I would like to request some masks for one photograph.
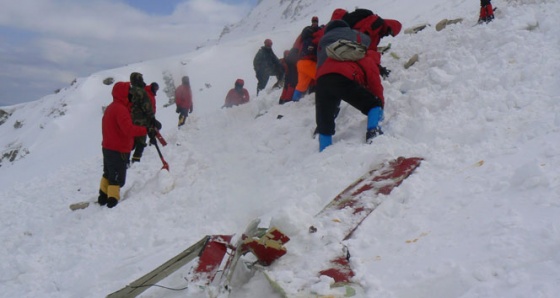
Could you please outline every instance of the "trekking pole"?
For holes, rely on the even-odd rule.
[[[169,171],[169,166],[167,162],[165,160],[161,152],[157,143],[158,142],[155,142],[153,143],[163,164],[162,170],[163,169]]]

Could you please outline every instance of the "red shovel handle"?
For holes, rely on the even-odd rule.
[[[166,140],[163,137],[160,133],[161,132],[157,131],[156,137],[158,140],[162,145],[163,146],[165,147],[167,144]]]
[[[168,164],[163,157],[162,153],[161,152],[157,143],[158,142],[155,142],[155,146],[159,156],[163,164],[162,169],[164,169],[168,171],[169,171],[169,166]]]

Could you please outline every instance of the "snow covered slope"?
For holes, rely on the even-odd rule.
[[[291,264],[289,256],[324,253],[326,263],[331,252],[313,249],[308,227],[315,224],[313,216],[341,190],[376,164],[397,156],[423,156],[423,164],[375,210],[347,242],[357,282],[363,286],[368,297],[555,297],[560,290],[560,202],[560,91],[558,71],[560,67],[560,2],[542,0],[492,1],[498,8],[495,22],[475,27],[479,7],[477,1],[413,0],[284,1],[262,0],[245,20],[233,27],[218,43],[184,55],[139,63],[92,74],[64,90],[31,103],[1,108],[11,114],[0,127],[1,158],[18,148],[14,162],[2,158],[0,170],[0,239],[0,297],[101,297],[115,291],[158,266],[207,234],[238,234],[255,216],[278,227],[293,238],[310,240],[287,242],[288,255],[271,266],[271,270],[286,270],[301,285],[328,292],[328,281],[310,277],[308,269],[324,267],[319,263]],[[256,96],[252,59],[265,38],[272,38],[277,55],[289,47],[313,14],[324,24],[335,7],[353,10],[356,6],[372,9],[383,17],[401,20],[405,28],[428,21],[433,25],[443,18],[465,17],[465,21],[437,33],[432,25],[417,34],[383,39],[382,44],[392,43],[392,52],[383,56],[382,64],[393,71],[384,84],[387,101],[383,135],[371,145],[364,144],[365,117],[348,105],[342,105],[333,146],[319,154],[317,141],[310,137],[315,125],[313,95],[304,97],[301,102],[278,106],[279,90]],[[142,162],[129,169],[123,200],[114,210],[95,206],[71,213],[68,204],[95,199],[102,170],[100,121],[103,107],[109,103],[111,86],[103,85],[104,79],[127,80],[131,71],[142,72],[146,81],[164,84],[164,77],[172,77],[177,85],[182,75],[189,75],[193,86],[195,110],[185,127],[177,131],[177,117],[164,92],[158,93],[158,117],[169,145],[161,149],[172,171],[160,172],[161,163],[154,148],[147,148]],[[231,297],[275,297],[263,276],[256,274],[232,292]],[[249,104],[225,110],[221,108],[225,95],[238,77],[244,79],[252,97]],[[178,292],[154,287],[142,297],[182,297],[196,294],[193,289]],[[184,288],[186,272],[178,272],[160,284],[172,288]],[[406,71],[401,65],[416,52],[421,60]]]

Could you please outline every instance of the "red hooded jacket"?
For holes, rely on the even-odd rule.
[[[233,89],[230,89],[227,95],[225,100],[224,107],[230,107],[242,104],[249,102],[249,94],[247,89],[243,88],[240,94],[235,88],[231,88]]]
[[[247,89],[243,88],[244,84],[244,80],[242,79],[237,79],[234,84],[234,88],[230,89],[227,95],[226,94],[225,102],[223,106],[224,107],[230,107],[242,104],[249,102],[250,97],[248,92]]]
[[[353,28],[368,35],[371,39],[371,43],[369,49],[376,50],[380,42],[381,38],[389,35],[394,36],[398,35],[401,31],[402,25],[399,21],[395,20],[387,19],[383,19],[378,16],[374,14],[363,19],[355,24]]]
[[[128,99],[128,96],[130,85],[124,82],[117,82],[112,89],[113,101],[105,110],[102,120],[102,148],[115,151],[122,153],[130,153],[134,143],[134,137],[146,135],[147,131],[145,127],[133,125],[130,110],[131,104]]]
[[[358,61],[339,61],[328,57],[323,64],[317,69],[316,79],[325,74],[336,73],[342,75],[349,79],[357,82],[379,98],[380,98],[384,106],[383,88],[378,67],[371,67],[380,64],[380,54],[376,51],[368,50],[365,57]]]
[[[181,84],[176,90],[175,93],[175,99],[177,107],[183,109],[187,110],[191,113],[193,109],[192,94],[191,90],[190,85]]]

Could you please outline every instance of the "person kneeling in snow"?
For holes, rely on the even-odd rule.
[[[227,95],[226,96],[224,105],[221,107],[225,107],[227,108],[235,106],[249,102],[249,94],[247,89],[243,88],[244,84],[244,80],[240,79],[237,79],[234,84],[234,88],[230,89]]]
[[[129,162],[131,149],[133,146],[135,137],[153,134],[153,128],[147,131],[146,127],[134,125],[130,113],[131,103],[128,98],[130,84],[123,82],[117,82],[114,86],[112,91],[113,101],[105,110],[102,120],[102,141],[103,163],[103,175],[100,184],[98,203],[102,206],[107,205],[110,209],[117,205],[120,198],[120,188],[124,186],[126,179],[126,173]]]
[[[367,35],[350,28],[347,23],[341,20],[332,20],[327,26],[324,34],[319,43],[316,100],[316,115],[317,131],[319,135],[319,148],[322,152],[326,147],[332,144],[332,137],[335,133],[335,120],[341,100],[345,101],[368,116],[366,138],[366,143],[371,143],[372,139],[382,133],[378,123],[382,117],[384,103],[383,90],[378,65],[380,61],[380,54],[374,50],[367,50],[366,56],[357,61],[342,61],[327,57],[326,48],[331,44],[341,39],[358,42],[368,47],[371,41]]]

